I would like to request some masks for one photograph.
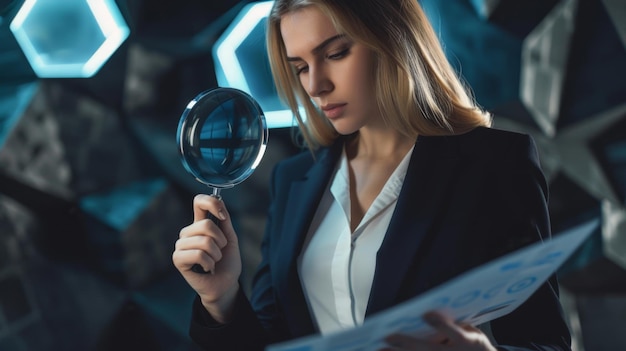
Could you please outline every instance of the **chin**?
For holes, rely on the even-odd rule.
[[[343,136],[345,136],[353,134],[358,131],[358,129],[354,130],[337,130],[336,128],[337,133]]]
[[[337,122],[333,123],[331,122],[332,123],[334,127],[336,132],[341,135],[349,135],[354,133],[358,131],[360,127],[361,126],[348,125],[345,123]]]

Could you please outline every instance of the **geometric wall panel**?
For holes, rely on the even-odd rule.
[[[208,27],[218,24],[220,26],[224,23],[222,16],[226,15],[231,18],[230,12],[234,9],[240,8],[242,4],[250,1],[230,0],[211,1],[203,0],[183,0],[179,1],[163,0],[143,0],[119,1],[120,7],[124,6],[120,3],[125,3],[125,8],[129,10],[129,17],[132,16],[133,32],[137,41],[144,42],[144,38],[149,42],[181,43],[202,32]]]
[[[620,128],[626,121],[626,103],[559,130],[553,138],[547,136],[542,132],[497,116],[494,122],[495,127],[532,134],[537,144],[542,166],[550,183],[551,194],[549,202],[554,229],[562,230],[573,224],[594,217],[601,217],[603,225],[597,236],[589,240],[564,268],[567,272],[562,283],[574,292],[587,291],[626,291],[626,266],[623,259],[626,255],[623,242],[626,234],[624,208],[624,197],[610,177],[614,169],[619,169],[623,163],[614,151],[609,164],[599,151],[609,150],[607,146],[617,145],[613,141],[625,140],[626,136]],[[622,155],[626,149],[622,149]]]
[[[618,32],[623,44],[626,48],[626,7],[622,0],[602,0],[612,21],[616,28],[617,33]]]
[[[66,231],[62,228],[44,232],[38,217],[14,200],[0,195],[0,350],[24,351],[37,350],[113,350],[105,347],[116,341],[117,350],[128,350],[127,345],[147,345],[148,339],[139,338],[139,332],[151,328],[157,334],[153,340],[159,346],[153,350],[194,350],[186,334],[180,334],[179,329],[184,328],[189,318],[189,306],[194,295],[176,271],[174,278],[153,287],[149,284],[141,289],[141,295],[151,296],[150,300],[141,299],[141,309],[146,311],[163,308],[152,304],[169,304],[176,312],[168,315],[180,324],[175,328],[149,318],[139,320],[135,317],[139,312],[137,303],[129,302],[129,287],[113,283],[95,270],[92,258],[82,261],[52,261],[33,244],[40,235],[63,234],[58,238],[64,241]],[[157,180],[143,187],[137,185],[136,190],[143,192],[143,198],[152,198],[142,211],[134,211],[138,217],[126,227],[125,233],[135,239],[127,240],[126,246],[137,260],[128,272],[136,271],[138,263],[144,266],[143,272],[162,269],[160,277],[153,277],[153,283],[173,272],[171,261],[171,248],[182,224],[176,221],[188,217],[187,208],[183,211],[176,200],[177,194],[164,188],[163,181]],[[117,202],[118,213],[132,210],[132,206],[122,206],[125,202]],[[100,248],[93,246],[88,250],[91,257]],[[156,258],[160,252],[160,262],[167,262],[167,267],[158,264]],[[122,334],[116,334],[120,326],[126,326]],[[126,335],[126,340],[113,339],[120,335]],[[128,335],[137,339],[129,343]],[[128,325],[131,320],[142,324]],[[115,208],[109,213],[115,215]]]
[[[191,311],[190,306],[195,297],[195,293],[182,278],[178,271],[145,289],[128,293],[124,301],[112,309],[113,314],[97,336],[95,346],[91,349],[97,351],[132,351],[139,350],[162,351],[200,351],[200,347],[192,343],[188,336],[188,328]]]
[[[592,196],[583,188],[574,182],[562,172],[559,172],[550,179],[549,188],[549,201],[548,203],[552,228],[553,232],[564,230],[573,224],[580,221],[589,220],[600,216],[600,211],[601,201]]]
[[[33,257],[39,255],[35,247],[32,243],[34,238],[38,235],[41,229],[36,217],[26,208],[14,200],[4,195],[0,194],[0,269],[14,267],[18,266]]]
[[[82,197],[80,202],[82,210],[114,230],[121,232],[125,231],[137,220],[150,204],[159,194],[165,190],[167,183],[162,179],[152,179],[119,186],[103,192],[90,194]]]
[[[38,84],[38,88],[23,115],[19,116],[16,121],[11,123],[12,127],[7,130],[5,141],[0,150],[0,166],[5,174],[21,180],[22,182],[40,190],[68,199],[72,195],[69,187],[71,175],[70,166],[64,156],[64,148],[61,141],[59,126],[47,104],[45,94],[42,90],[42,86]]]
[[[192,39],[177,39],[169,42],[164,40],[139,42],[128,45],[128,52],[122,89],[123,95],[122,107],[127,119],[133,120],[139,118],[147,119],[151,122],[157,122],[175,133],[179,118],[189,101],[200,92],[217,86],[211,54],[205,48],[195,47]]]
[[[626,116],[604,132],[596,136],[591,142],[591,148],[603,169],[606,170],[606,174],[611,187],[615,189],[615,192],[618,197],[618,203],[626,204]]]
[[[194,350],[187,335],[192,291],[171,264],[171,253],[179,229],[190,223],[192,194],[210,191],[183,170],[175,145],[175,127],[187,102],[200,91],[217,86],[211,50],[215,41],[248,2],[188,0],[116,0],[133,29],[133,36],[96,75],[88,79],[38,80],[8,27],[22,0],[0,1],[0,168],[0,351],[138,350],[147,346],[156,351]],[[550,209],[554,235],[586,219],[599,218],[603,224],[562,269],[559,282],[574,302],[564,307],[579,320],[573,331],[576,351],[597,351],[623,349],[623,298],[626,293],[626,270],[623,263],[626,186],[626,65],[623,0],[577,0],[568,38],[543,35],[551,14],[568,0],[419,0],[431,18],[451,63],[468,82],[480,104],[495,113],[495,127],[508,127],[530,133],[535,139],[550,188]],[[222,193],[239,235],[243,261],[242,288],[249,293],[251,274],[260,259],[260,244],[268,202],[267,189],[274,164],[295,152],[289,129],[273,129],[263,161],[247,181]],[[258,24],[237,50],[245,75],[259,65],[263,24]],[[546,66],[533,66],[536,82],[544,78],[556,88],[551,90],[535,84],[533,105],[521,100],[523,55]],[[556,132],[550,137],[535,119],[539,112],[548,114]],[[525,40],[540,32],[532,52],[521,53]],[[566,56],[552,70],[551,59]],[[274,92],[257,89],[255,97]],[[563,17],[549,25],[562,25]]]
[[[513,1],[508,0],[498,2],[495,7],[490,9],[490,13],[488,19],[489,22],[494,24],[521,39],[525,38],[561,0],[535,0]]]
[[[596,294],[601,293],[622,294],[626,294],[626,270],[613,260],[605,249],[605,233],[603,228],[599,228],[568,260],[561,268],[559,272],[559,283],[570,292],[576,294]]]
[[[134,16],[133,27],[134,38],[128,46],[127,64],[124,72],[124,85],[121,90],[124,94],[123,110],[130,119],[140,117],[162,122],[167,129],[172,124],[175,133],[178,120],[187,103],[200,92],[217,86],[211,49],[211,45],[242,6],[242,2],[233,0],[210,1],[200,0],[187,0],[174,2],[167,0],[141,0],[129,2],[129,12]]]
[[[176,350],[192,350],[187,348],[181,348],[179,344],[182,340],[186,341],[188,338],[188,326],[190,310],[180,308],[181,304],[189,306],[195,298],[195,293],[187,284],[179,273],[175,273],[168,275],[148,286],[132,292],[132,299],[136,306],[143,311],[150,321],[152,321],[151,325],[158,331],[155,339],[163,351]]]
[[[188,191],[193,194],[209,191],[207,186],[195,180],[185,169],[181,161],[180,154],[176,146],[176,124],[167,129],[160,123],[151,118],[134,118],[129,119],[129,125],[137,139],[142,143],[151,155],[154,163],[159,166],[168,177],[179,186],[184,188]],[[179,119],[177,115],[176,121]]]
[[[41,325],[41,313],[33,301],[33,290],[19,270],[15,269],[2,269],[0,272],[0,348],[3,350],[28,350],[28,345],[20,336]],[[45,346],[40,343],[46,339],[39,341],[37,346]]]
[[[135,289],[141,287],[174,270],[171,260],[171,254],[180,229],[186,224],[181,220],[187,216],[189,206],[177,200],[177,195],[164,179],[149,179],[144,181],[139,181],[117,187],[104,192],[84,196],[81,200],[81,208],[87,216],[87,232],[88,241],[93,249],[92,258],[95,269],[115,284]]]
[[[172,94],[171,90],[166,88],[163,83],[167,84],[167,79],[172,70],[175,65],[175,59],[170,55],[168,55],[159,50],[151,50],[144,46],[136,44],[129,45],[128,54],[127,74],[124,85],[124,109],[127,114],[131,116],[142,115],[153,116],[159,111],[168,110],[166,105],[172,98]]]
[[[14,349],[19,350],[21,341],[11,336],[22,333],[39,324],[42,316],[34,299],[34,287],[24,274],[27,261],[36,254],[29,240],[36,235],[37,228],[34,217],[24,208],[10,199],[0,195],[0,349],[5,350]],[[8,348],[9,344],[16,348]]]
[[[579,0],[579,5],[577,13],[575,33],[571,41],[570,54],[567,64],[566,82],[563,87],[558,125],[557,129],[561,129],[584,120],[603,111],[620,105],[626,102],[626,82],[623,77],[626,77],[626,47],[612,19],[614,9],[604,6],[604,1],[594,0]],[[620,1],[622,8],[626,7],[623,1]]]
[[[25,275],[28,260],[37,254],[33,249],[30,240],[38,229],[33,216],[24,207],[7,197],[0,195],[0,350],[9,350],[24,351],[31,350],[30,346],[39,347],[44,347],[47,340],[41,335],[36,345],[25,343],[20,336],[29,333],[40,326],[43,317],[34,298],[35,289],[31,280]]]
[[[87,97],[64,89],[62,85],[51,81],[44,81],[39,84],[39,89],[21,118],[8,136],[4,146],[0,151],[0,165],[10,175],[35,188],[67,199],[102,190],[117,184],[130,182],[154,174],[155,169],[142,152],[128,131],[124,129],[121,119],[115,111]]]
[[[615,204],[605,200],[602,205],[603,223],[602,222],[603,245],[603,250],[607,258],[611,260],[616,264],[622,267],[626,271],[626,206]]]
[[[489,16],[493,13],[495,9],[501,1],[502,0],[471,0],[470,2],[480,16],[484,18],[489,18]]]
[[[620,197],[612,183],[605,168],[596,155],[594,147],[596,138],[622,123],[626,118],[626,103],[609,109],[589,118],[561,129],[554,137],[546,136],[544,132],[512,121],[504,117],[494,116],[494,126],[508,130],[517,131],[529,134],[534,138],[539,150],[543,170],[549,181],[560,170],[591,195],[599,200],[607,199],[614,203],[621,203]]]
[[[479,104],[488,110],[509,103],[519,98],[519,74],[521,45],[522,40],[503,26],[509,23],[509,19],[495,23],[478,15],[468,0],[450,0],[446,1],[432,0],[420,0],[422,6],[442,44],[449,62],[471,87]],[[509,1],[500,1],[495,10],[506,8]],[[525,24],[527,17],[519,21]]]
[[[170,331],[165,328],[151,328],[150,326],[159,323],[150,319],[148,315],[131,300],[128,300],[121,304],[113,317],[104,329],[99,337],[95,350],[147,350],[162,351],[170,350],[159,343],[159,337]]]
[[[187,327],[190,316],[190,305],[195,295],[177,272],[169,276],[162,276],[163,280],[137,291],[132,291],[114,284],[92,271],[87,263],[67,264],[49,260],[41,255],[35,255],[8,267],[3,265],[0,271],[0,350],[15,351],[48,350],[52,351],[63,350],[73,351],[94,350],[109,351],[144,350],[147,345],[155,346],[149,350],[162,351],[183,350],[187,351],[198,350],[191,343],[187,335],[179,331]],[[163,310],[168,305],[169,316],[157,319],[152,311]],[[0,248],[4,242],[0,232]]]
[[[40,322],[29,330],[14,335],[14,339],[18,339],[27,346],[26,350],[94,350],[94,341],[113,318],[114,313],[124,301],[128,293],[92,274],[85,264],[61,264],[57,261],[40,258],[31,260],[26,267],[26,276],[31,282],[38,311],[42,317]]]
[[[578,0],[567,0],[556,6],[532,32],[524,40],[522,55],[522,67],[520,96],[521,100],[533,115],[538,125],[546,135],[551,136],[555,134],[557,119],[559,115],[562,90],[565,77],[565,69],[569,54],[570,42],[574,32],[576,13],[578,4]]]
[[[0,65],[2,69],[0,69],[0,85],[3,86],[0,90],[0,94],[4,95],[4,88],[12,88],[28,82],[33,82],[37,77],[30,65],[9,27],[11,19],[18,10],[24,0],[0,0]]]
[[[24,112],[24,111],[30,102],[37,88],[37,84],[33,83],[28,84],[23,84],[13,87],[0,88],[0,150],[3,147],[5,139],[11,132],[13,128]]]
[[[4,350],[23,351],[27,351],[35,349],[44,349],[51,344],[51,338],[49,332],[40,330],[43,323],[41,311],[32,303],[32,287],[26,288],[25,281],[22,275],[6,271],[0,278],[0,349]]]
[[[580,326],[583,337],[584,350],[593,351],[609,351],[626,350],[626,338],[623,334],[626,326],[626,295],[598,294],[581,294],[575,298]]]

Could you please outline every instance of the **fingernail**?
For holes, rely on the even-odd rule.
[[[220,209],[218,212],[218,218],[221,220],[225,220],[226,218],[226,217],[223,211]]]

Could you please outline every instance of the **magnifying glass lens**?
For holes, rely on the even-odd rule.
[[[240,91],[228,88],[219,88],[201,94],[190,102],[181,119],[178,133],[181,158],[184,166],[199,181],[212,187],[227,188],[234,186],[248,177],[254,170],[264,151],[267,140],[267,129],[264,116],[258,104],[248,95]]]

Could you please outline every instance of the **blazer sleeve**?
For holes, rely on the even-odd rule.
[[[539,240],[547,240],[551,235],[547,203],[548,199],[548,187],[540,167],[536,147],[533,140],[528,135],[517,139],[506,156],[497,181],[497,191],[502,194],[501,203],[506,214],[493,220],[500,221],[498,228],[504,228],[504,234],[508,239],[496,241],[505,244],[498,248],[500,255]],[[491,322],[490,327],[500,351],[545,350],[571,350],[571,337],[559,299],[558,284],[556,274],[548,280],[525,302],[512,312]]]
[[[192,340],[204,350],[219,351],[242,351],[246,350],[255,351],[262,351],[267,343],[266,336],[251,307],[245,295],[240,289],[236,301],[233,320],[226,324],[221,324],[214,320],[201,303],[199,297],[194,300],[192,311],[192,316],[189,333]]]

